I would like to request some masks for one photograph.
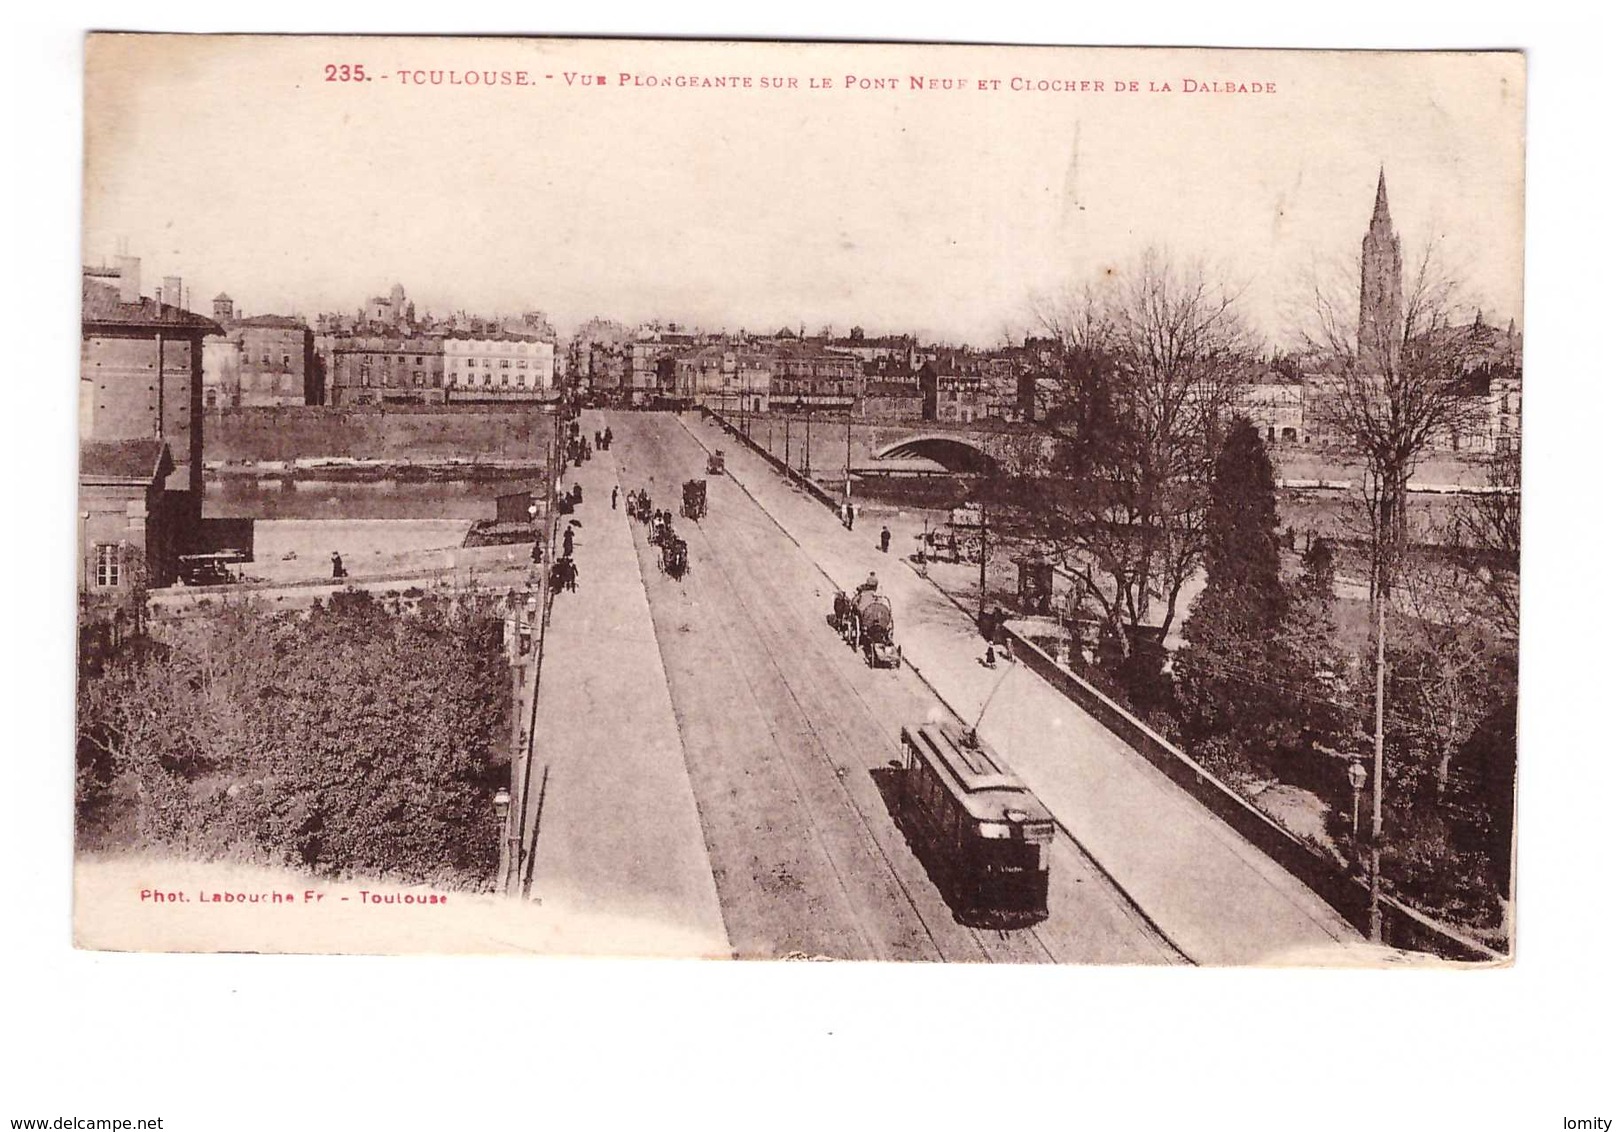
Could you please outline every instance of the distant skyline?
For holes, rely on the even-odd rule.
[[[222,290],[247,314],[352,311],[399,281],[420,313],[506,315],[541,309],[562,334],[596,315],[633,325],[653,318],[716,329],[906,332],[934,341],[988,345],[1032,331],[1031,297],[1132,260],[1151,243],[1204,262],[1244,288],[1244,312],[1273,345],[1292,345],[1291,308],[1309,272],[1354,266],[1383,164],[1395,226],[1410,257],[1433,236],[1491,322],[1521,321],[1523,74],[1519,56],[1147,51],[609,41],[95,37],[87,49],[85,263],[111,259],[122,240],[143,263],[143,289],[179,274],[199,312]],[[352,85],[323,81],[323,66],[342,57],[389,75],[414,68],[528,70],[538,86],[447,89],[383,79]],[[618,84],[620,75],[828,76],[830,90],[646,88]],[[1273,95],[1181,94],[1183,78],[1273,81]],[[1011,93],[1008,76],[1103,81],[1104,93]],[[966,78],[969,90],[906,91],[910,74]],[[845,75],[901,78],[899,90],[842,90]],[[1113,93],[1113,83],[1157,78],[1173,93]],[[607,75],[606,87],[564,85],[564,72]],[[986,77],[1001,80],[995,93],[974,89]]]

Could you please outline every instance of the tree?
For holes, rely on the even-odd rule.
[[[1232,424],[1214,466],[1211,497],[1206,516],[1207,550],[1204,558],[1208,593],[1217,592],[1226,600],[1241,601],[1263,615],[1277,616],[1285,594],[1280,577],[1277,510],[1273,465],[1254,423],[1241,417]]]
[[[1373,562],[1370,583],[1388,595],[1392,577],[1402,568],[1408,541],[1406,493],[1420,457],[1441,440],[1468,430],[1473,402],[1464,374],[1477,347],[1467,325],[1458,325],[1464,309],[1455,301],[1460,286],[1441,265],[1434,245],[1427,245],[1410,277],[1402,281],[1402,299],[1387,318],[1369,317],[1365,295],[1354,301],[1348,275],[1337,284],[1314,282],[1311,315],[1301,333],[1318,361],[1329,429],[1359,454],[1365,466],[1365,494]]]
[[[1290,698],[1275,645],[1285,609],[1276,532],[1277,521],[1272,464],[1253,424],[1241,418],[1232,424],[1214,467],[1210,502],[1206,513],[1205,588],[1197,598],[1184,629],[1186,644],[1175,660],[1186,735],[1196,748],[1212,752],[1214,743],[1227,745],[1231,754],[1243,759],[1251,747],[1274,745],[1287,721]]]
[[[1315,596],[1326,602],[1333,602],[1336,577],[1336,561],[1332,543],[1320,537],[1312,537],[1302,557],[1303,583]]]
[[[1521,461],[1518,449],[1498,450],[1489,462],[1487,490],[1463,496],[1455,514],[1453,548],[1460,556],[1477,563],[1477,572],[1490,614],[1499,630],[1510,638],[1519,634],[1519,571],[1521,551]]]
[[[1236,294],[1197,265],[1176,265],[1163,252],[1150,249],[1125,276],[1110,274],[1102,285],[1071,288],[1038,303],[1035,315],[1063,347],[1062,396],[1056,414],[1059,440],[1049,474],[1029,483],[1026,497],[1040,516],[1042,550],[1077,578],[1084,604],[1100,618],[1106,638],[1128,662],[1144,642],[1160,648],[1177,616],[1180,594],[1197,569],[1205,546],[1205,516],[1213,460],[1243,372],[1256,353],[1251,334],[1236,313]]]
[[[197,856],[247,853],[332,874],[358,870],[419,881],[450,872],[484,880],[494,866],[497,836],[488,806],[497,779],[510,680],[500,648],[500,622],[465,604],[424,601],[418,613],[396,612],[359,592],[340,596],[301,617],[233,605],[190,620],[164,645],[143,642],[109,661],[101,676],[81,682],[79,711],[80,827],[87,840],[179,849]]]

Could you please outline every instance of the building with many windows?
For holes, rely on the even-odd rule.
[[[926,362],[921,371],[919,384],[922,395],[922,415],[925,422],[939,421],[967,423],[983,420],[988,416],[987,382],[978,372],[966,372],[947,358],[938,370],[935,362]]]
[[[783,409],[831,409],[851,411],[861,396],[862,360],[854,355],[834,353],[819,345],[797,342],[786,342],[777,346],[770,392],[771,407]]]
[[[334,336],[325,343],[330,362],[327,378],[327,404],[340,407],[394,403],[442,403],[447,399],[442,340],[435,337],[400,337]]]
[[[213,300],[214,317],[224,330],[223,338],[211,338],[205,345],[204,400],[207,408],[281,406],[321,404],[321,384],[316,359],[314,335],[301,318],[273,315],[238,318],[231,297],[223,292]]]
[[[539,399],[548,396],[554,388],[555,370],[555,346],[553,342],[507,334],[464,335],[451,333],[442,340],[444,381],[448,399],[452,401],[518,401]]]

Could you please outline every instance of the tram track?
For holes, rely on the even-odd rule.
[[[738,641],[811,642],[792,649],[768,650],[757,659],[772,672],[772,683],[788,695],[787,706],[796,723],[793,745],[800,760],[814,760],[822,795],[814,811],[846,841],[845,867],[868,876],[862,890],[881,889],[867,909],[904,945],[880,950],[878,956],[1009,963],[1057,961],[1054,951],[1028,928],[1010,932],[973,927],[957,921],[870,779],[874,751],[889,749],[902,721],[920,715],[922,688],[905,691],[885,674],[873,672],[841,642],[829,643],[827,626],[806,615],[805,586],[821,576],[811,561],[796,562],[796,569],[760,570],[760,564],[782,562],[783,534],[737,485],[728,480],[721,512],[693,528],[682,522],[677,531],[691,538],[689,579],[719,618],[740,614],[747,624],[730,624],[723,638],[736,656]],[[820,793],[803,772],[795,780],[802,798]],[[901,908],[915,928],[894,924]],[[654,485],[659,491],[673,491],[674,478]],[[658,570],[650,551],[643,560],[650,571]],[[837,786],[838,796],[830,800],[828,786]]]
[[[849,958],[1017,962],[1178,962],[1178,954],[1063,829],[1052,857],[1049,920],[1005,931],[958,921],[899,823],[882,781],[890,772],[875,755],[896,750],[900,726],[930,716],[956,716],[912,666],[895,673],[872,670],[825,622],[836,583],[739,481],[710,476],[710,515],[698,525],[678,519],[677,532],[689,541],[689,574],[680,581],[667,578],[641,527],[634,527],[638,559],[667,673],[729,937],[740,955],[810,954]],[[660,507],[679,499],[681,483],[703,467],[704,443],[673,417],[638,416],[615,422],[626,443],[618,452],[623,493],[646,485]]]
[[[782,698],[796,704],[793,691],[779,671],[773,681],[770,654],[762,642],[732,623],[732,612],[717,592],[680,601],[689,585],[696,591],[710,589],[713,561],[706,553],[692,556],[690,573],[679,583],[661,576],[658,562],[639,531],[637,554],[652,591],[675,585],[654,599],[656,632],[663,637],[662,648],[678,654],[683,648],[670,638],[706,614],[715,617],[717,631],[704,643],[723,649],[728,668],[740,678],[729,683],[742,689],[759,724],[748,731],[765,737],[764,750],[791,799],[796,820],[757,820],[781,800],[770,783],[734,783],[732,790],[748,790],[751,813],[725,813],[717,789],[704,790],[709,806],[701,798],[701,817],[706,811],[718,839],[739,832],[759,855],[754,880],[765,893],[739,893],[737,884],[723,885],[733,893],[732,911],[756,926],[742,934],[761,940],[760,922],[771,921],[773,936],[791,938],[771,941],[770,953],[805,952],[855,958],[904,957],[874,934],[861,910],[862,895],[853,891],[825,823],[818,819],[819,806],[808,781],[785,749],[777,725],[783,722]],[[681,722],[684,736],[699,740],[690,754],[705,764],[721,754],[705,742],[709,718],[700,700]],[[825,922],[833,907],[800,907],[793,894],[831,888],[838,893],[839,926]],[[794,842],[806,832],[816,844],[821,865],[796,853]],[[716,768],[691,765],[701,782]],[[862,944],[854,954],[845,949],[853,933]],[[678,617],[674,627],[660,612]],[[748,767],[734,774],[749,777]],[[807,719],[804,734],[813,734]],[[733,704],[734,718],[742,705]]]
[[[862,760],[850,756],[859,755],[865,748],[848,728],[848,718],[838,711],[794,691],[795,686],[827,690],[839,687],[839,681],[811,671],[801,652],[792,662],[775,653],[770,660],[808,725],[812,748],[834,778],[844,796],[844,807],[864,833],[867,847],[889,876],[939,958],[950,960],[962,958],[946,938],[945,924],[938,922],[932,927],[929,920],[941,917],[928,915],[913,892],[917,884],[903,877],[894,855],[887,851],[866,810],[853,793],[849,780],[853,770],[860,772]],[[712,539],[701,523],[698,537],[703,540],[710,557],[723,566],[721,577],[742,611],[754,623],[762,638],[784,634],[784,619],[771,611],[784,608],[779,600],[763,601],[746,599],[731,578],[747,569],[747,558],[741,550],[723,551],[724,540]],[[767,580],[773,600],[782,598],[779,584]],[[984,959],[994,958],[982,942],[975,938]],[[845,759],[835,757],[830,740],[845,752]],[[847,683],[845,689],[855,696],[857,691]],[[862,708],[872,715],[865,702]],[[874,717],[874,727],[882,727]]]
[[[814,748],[842,786],[849,808],[927,932],[928,918],[910,889],[926,886],[933,900],[942,902],[938,913],[948,924],[938,923],[931,935],[944,958],[955,958],[944,945],[944,936],[961,934],[987,962],[1056,961],[1050,948],[1027,929],[1013,932],[972,927],[955,922],[927,876],[903,879],[895,852],[886,849],[881,831],[891,815],[869,815],[873,805],[859,802],[849,783],[852,770],[865,770],[871,758],[871,743],[856,733],[853,714],[826,700],[795,696],[816,738]],[[794,671],[791,676],[781,658],[772,658],[789,685],[847,694],[868,722],[866,734],[884,736],[882,750],[891,745],[889,721],[898,713],[891,709],[881,716],[869,698],[889,674],[870,669],[841,641],[837,650],[846,664],[837,666],[821,655],[824,671],[817,671],[809,659],[823,650],[817,632],[831,629],[813,622],[793,624],[791,612],[804,602],[804,592],[790,591],[785,572],[767,571],[760,576],[761,593],[748,600],[732,586],[740,606],[762,630],[761,635],[790,639],[805,635],[820,642],[786,662]],[[750,544],[719,550],[726,540],[712,540],[707,530],[701,534],[725,569],[727,579],[747,571],[750,563],[761,561],[782,539],[777,527],[764,523],[765,515],[751,515],[752,507],[739,512],[730,532],[748,534]],[[900,847],[910,865],[916,866],[915,856],[903,837]],[[828,738],[846,753],[844,760],[834,757]],[[857,666],[850,674],[837,669]]]
[[[1056,845],[1066,847],[1064,872],[1084,873],[1090,898],[1108,901],[1122,925],[1128,926],[1143,942],[1149,954],[1137,960],[1192,964],[1192,958],[1168,936],[1098,862],[1069,828],[1056,820]],[[971,929],[1004,944],[1017,939],[1019,946],[1034,949],[1049,962],[1063,961],[1071,948],[1056,945],[1049,938],[1057,932],[1054,915],[1044,922],[1012,932],[990,929]],[[738,513],[752,515],[758,526],[770,528],[765,541],[788,540],[831,588],[846,588],[824,569],[734,475],[727,475],[752,506]],[[869,700],[885,685],[880,680],[847,680],[847,684],[882,729],[883,721]],[[1059,868],[1051,870],[1050,904],[1063,904],[1069,896]],[[941,709],[963,723],[962,717],[944,701],[913,664],[907,665]],[[779,589],[779,608],[794,608],[804,601],[804,595],[782,594],[782,575],[767,572]],[[676,423],[702,454],[709,450],[703,438],[699,437],[685,419],[676,418]],[[1057,852],[1053,864],[1060,864]]]
[[[740,578],[754,578],[760,573],[728,549],[728,537],[715,537],[713,509],[711,521],[698,526],[692,536],[690,581],[725,624],[727,647],[736,655],[740,641],[760,644],[749,670],[754,681],[768,682],[782,693],[786,727],[792,724],[791,752],[776,744],[786,764],[802,763],[794,777],[795,787],[823,828],[823,837],[837,846],[830,859],[859,892],[857,917],[879,925],[868,932],[882,943],[874,948],[872,958],[932,959],[962,962],[998,958],[956,924],[911,853],[886,847],[864,811],[883,806],[874,788],[870,799],[858,800],[851,790],[852,772],[867,773],[873,743],[854,737],[835,724],[816,702],[837,680],[794,664],[795,651],[765,648],[766,641],[794,640],[779,635],[783,624],[761,615],[777,598],[738,584]],[[741,535],[731,517],[755,510],[740,491],[728,504],[727,535]],[[679,531],[686,536],[694,529],[682,524]],[[891,831],[890,838],[899,842],[899,831]]]

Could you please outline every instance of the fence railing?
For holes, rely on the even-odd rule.
[[[1370,900],[1368,886],[1244,799],[1121,706],[1010,625],[1001,627],[1010,650],[1052,685],[1221,818],[1238,833],[1305,884],[1352,924],[1366,924]],[[1455,931],[1430,916],[1382,893],[1386,942],[1404,949],[1422,951],[1455,960],[1474,962],[1506,962],[1508,957]]]

